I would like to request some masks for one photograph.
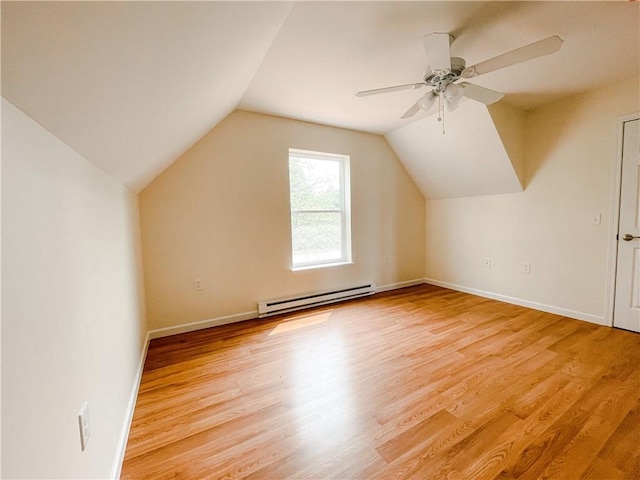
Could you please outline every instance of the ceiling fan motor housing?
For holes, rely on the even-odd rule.
[[[466,66],[465,60],[459,57],[451,57],[451,69],[447,71],[441,71],[433,72],[430,68],[424,78],[424,82],[428,85],[438,88],[440,86],[441,88],[453,82],[461,77],[462,72]]]

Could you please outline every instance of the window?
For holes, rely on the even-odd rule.
[[[290,199],[292,243],[292,268],[297,269],[351,262],[350,219],[349,156],[289,149]]]

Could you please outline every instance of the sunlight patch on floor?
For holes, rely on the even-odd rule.
[[[327,310],[325,311],[303,315],[295,317],[294,318],[281,323],[273,330],[269,334],[269,336],[284,333],[295,330],[326,322],[332,314],[332,310]]]

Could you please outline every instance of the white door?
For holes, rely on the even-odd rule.
[[[620,209],[618,235],[618,248],[613,326],[625,329],[640,332],[640,119],[624,122],[621,186],[620,193]]]

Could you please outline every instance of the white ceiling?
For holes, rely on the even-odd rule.
[[[464,57],[469,65],[555,34],[566,42],[558,53],[476,78],[473,83],[506,93],[505,101],[524,110],[640,73],[640,2],[299,2],[2,2],[2,95],[95,164],[138,191],[235,108],[272,114],[364,131],[386,134],[422,117],[402,121],[398,118],[424,92],[406,91],[358,99],[353,95],[360,90],[420,81],[427,64],[420,37],[433,31],[450,32],[456,37],[451,54]]]

